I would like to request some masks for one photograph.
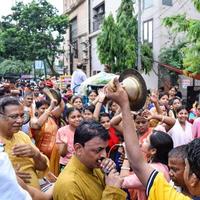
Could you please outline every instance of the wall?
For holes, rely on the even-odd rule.
[[[78,59],[74,59],[73,61],[74,61],[73,69],[74,69],[78,62],[83,62],[86,66],[86,72],[89,76],[89,66],[88,61],[89,60],[84,60],[85,56],[83,56],[83,49],[85,49],[83,43],[88,41],[88,28],[89,30],[88,21],[88,1],[86,0],[84,1],[79,1],[83,3],[81,3],[74,9],[73,9],[67,13],[69,16],[69,20],[71,20],[76,17],[77,17],[77,23],[78,41]],[[65,66],[69,66],[69,36],[69,32],[68,30],[65,39],[65,49],[67,54],[68,54],[66,57],[68,58],[66,61]],[[70,7],[70,3],[76,2],[77,1],[67,0],[65,4],[65,9]],[[66,12],[66,10],[63,11]],[[88,57],[86,58],[88,59]]]
[[[167,16],[173,16],[173,15],[186,13],[190,18],[200,19],[200,15],[199,14],[195,9],[192,2],[191,1],[185,0],[182,1],[176,0],[173,1],[173,6],[166,6],[162,5],[162,1],[160,0],[153,0],[153,6],[149,8],[143,10],[142,17],[142,21],[146,21],[150,19],[153,19],[153,46],[154,60],[158,60],[158,57],[160,53],[160,49],[168,45],[172,39],[169,33],[169,30],[162,25],[162,20]],[[145,75],[144,77],[148,84],[149,88],[156,88],[158,87],[157,83],[159,82],[157,81],[150,81],[153,80],[158,80],[158,78],[156,74],[158,70],[157,68],[157,64],[154,64],[154,68],[156,72],[156,73],[152,72],[150,76],[150,77]],[[180,39],[183,38],[183,34],[180,34],[179,37]],[[143,33],[143,29],[142,28],[142,33]]]

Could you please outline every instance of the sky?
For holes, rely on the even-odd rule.
[[[5,16],[11,13],[11,8],[14,4],[15,6],[15,2],[20,0],[1,0],[0,1],[0,17],[3,16]],[[62,14],[63,10],[63,0],[47,0],[58,9],[60,14]],[[22,2],[26,3],[31,2],[31,0],[21,0]]]

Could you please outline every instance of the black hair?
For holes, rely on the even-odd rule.
[[[77,66],[78,69],[82,69],[83,68],[83,64],[82,63],[78,63]]]
[[[164,96],[168,96],[169,97],[168,93],[164,92],[160,92],[159,95],[159,100]]]
[[[178,101],[182,102],[181,98],[176,96],[177,97],[173,97],[175,98],[169,100],[169,105],[173,105],[173,104],[175,100],[180,100]]]
[[[75,111],[81,112],[79,110],[73,107],[69,107],[71,108],[67,108],[66,113],[66,118],[68,119],[70,114]]]
[[[156,153],[153,158],[152,161],[153,162],[158,162],[162,163],[166,165],[168,164],[168,155],[169,151],[173,148],[173,141],[171,137],[167,134],[165,132],[154,130],[152,134],[150,136],[150,140],[151,148],[155,148],[156,149]]]
[[[74,144],[78,143],[82,145],[83,147],[85,144],[85,143],[94,138],[97,137],[101,138],[104,141],[108,141],[109,139],[109,134],[107,130],[98,122],[94,120],[89,120],[87,121],[82,121],[76,129],[75,131],[74,138]]]
[[[97,91],[95,90],[89,90],[88,93],[88,97],[91,93],[95,92],[93,93],[96,93],[97,96]]]
[[[162,87],[159,87],[159,91],[164,92],[164,86],[160,86]]]
[[[200,138],[197,138],[195,139],[188,144],[186,148],[187,154],[187,159],[189,163],[190,169],[190,174],[193,173],[198,177],[199,180],[200,178]]]
[[[94,105],[84,105],[82,112],[84,113],[87,109],[88,110],[92,113],[94,113],[95,107]]]
[[[185,106],[181,105],[183,106],[178,107],[176,111],[177,115],[181,110],[187,110],[188,113],[188,111]]]
[[[18,106],[21,105],[18,99],[18,98],[11,96],[4,96],[0,98],[0,112],[3,113],[5,112],[5,107],[10,105],[14,105]]]
[[[186,157],[187,159],[187,150],[186,152],[187,145],[180,145],[182,146],[178,146],[172,149],[168,154],[168,158],[172,158],[171,157],[178,159],[176,158],[181,159],[182,159],[184,162]]]
[[[108,117],[110,120],[110,116],[109,113],[102,112],[104,113],[100,113],[99,117],[99,121],[100,121],[102,117]]]
[[[118,105],[116,102],[111,100],[110,102],[109,100],[108,107],[110,109],[114,102],[115,103]]]
[[[38,109],[43,105],[48,105],[49,106],[50,105],[49,101],[45,100],[39,100],[41,101],[36,101],[35,104],[36,109]]]
[[[71,100],[73,104],[76,99],[81,99],[81,100],[83,104],[83,100],[81,96],[73,96]]]
[[[177,92],[177,88],[175,86],[171,86],[169,89],[170,91],[173,87],[175,90],[175,92]]]

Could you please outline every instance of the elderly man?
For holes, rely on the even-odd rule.
[[[75,155],[73,156],[64,170],[59,176],[57,181],[55,184],[55,188],[53,196],[55,200],[116,200],[120,199],[121,200],[126,199],[126,193],[120,189],[123,181],[116,170],[113,161],[110,159],[106,159],[106,148],[108,144],[109,135],[107,131],[102,125],[95,121],[83,121],[77,128],[75,132],[74,139],[74,143]],[[103,170],[105,174],[101,171]]]
[[[184,172],[184,180],[187,188],[193,198],[188,197],[178,192],[169,185],[162,174],[157,171],[151,167],[144,161],[142,153],[140,149],[138,139],[135,128],[131,114],[129,102],[127,93],[117,79],[114,80],[115,91],[111,90],[108,86],[106,90],[107,97],[111,99],[117,103],[121,107],[123,123],[123,130],[126,147],[128,157],[131,167],[142,183],[146,188],[146,194],[149,200],[179,200],[200,199],[200,139],[196,139],[187,145],[187,157],[185,161],[186,166]]]
[[[24,114],[23,107],[16,98],[8,96],[0,98],[0,139],[5,145],[5,152],[7,152],[14,168],[17,170],[17,175],[30,185],[40,189],[38,178],[36,171],[44,171],[48,169],[47,162],[47,158],[42,154],[40,152],[32,143],[28,135],[20,131],[23,122],[23,118]]]

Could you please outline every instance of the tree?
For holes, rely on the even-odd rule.
[[[160,52],[159,59],[161,63],[168,64],[172,66],[174,66],[180,69],[183,69],[183,54],[182,50],[186,45],[188,43],[184,42],[180,42],[177,44],[171,44],[167,47],[162,48]]]
[[[122,0],[122,1],[117,14],[117,21],[116,19],[117,24],[118,34],[116,43],[118,48],[117,47],[116,57],[117,55],[116,64],[120,67],[120,71],[125,69],[128,68],[133,68],[135,65],[137,57],[136,53],[137,49],[137,21],[134,15],[132,14],[134,13],[133,2],[132,0]]]
[[[0,63],[0,74],[5,74],[11,72],[15,74],[30,74],[30,73],[32,69],[32,63],[29,61],[25,61],[25,62],[18,60],[13,60],[15,59],[9,60],[5,59],[4,61]]]
[[[3,47],[0,46],[0,56],[9,59],[14,57],[18,60],[26,61],[25,60],[33,61],[37,59],[43,60],[47,63],[51,70],[52,74],[56,74],[54,67],[54,63],[56,56],[63,52],[60,47],[61,42],[65,39],[63,36],[68,25],[68,20],[67,16],[63,15],[57,15],[58,11],[49,3],[45,0],[34,0],[28,4],[23,4],[22,2],[18,2],[12,9],[13,13],[3,18],[0,24],[1,33],[0,36],[1,46],[3,43]]]
[[[153,53],[151,48],[149,44],[147,43],[145,43],[141,45],[141,56],[142,70],[145,71],[143,72],[147,74],[152,70],[153,62]]]
[[[99,58],[102,64],[106,64],[110,65],[113,72],[114,72],[116,71],[115,66],[116,66],[115,63],[116,52],[117,28],[112,14],[111,14],[106,18],[105,18],[102,25],[101,32],[98,37],[97,40],[97,49]]]
[[[199,56],[200,48],[200,20],[194,19],[189,19],[184,15],[177,15],[170,17],[166,17],[163,22],[165,26],[169,27],[170,28],[177,33],[184,33],[186,34],[187,44],[183,49],[182,47],[183,57],[183,65],[184,69],[188,72],[192,72],[193,74],[194,75],[200,73],[200,60]],[[198,0],[192,0],[196,9],[200,12],[200,1]]]
[[[131,0],[122,0],[120,7],[118,11],[116,22],[111,14],[104,20],[102,25],[101,32],[98,37],[97,40],[98,53],[101,64],[107,64],[111,66],[113,72],[120,72],[128,68],[136,68],[137,50],[137,22],[136,17],[132,14],[134,14],[133,1]],[[141,49],[142,57],[141,55],[142,63],[142,68],[145,73],[151,71],[153,63],[153,56],[151,48],[148,44],[143,44]]]

